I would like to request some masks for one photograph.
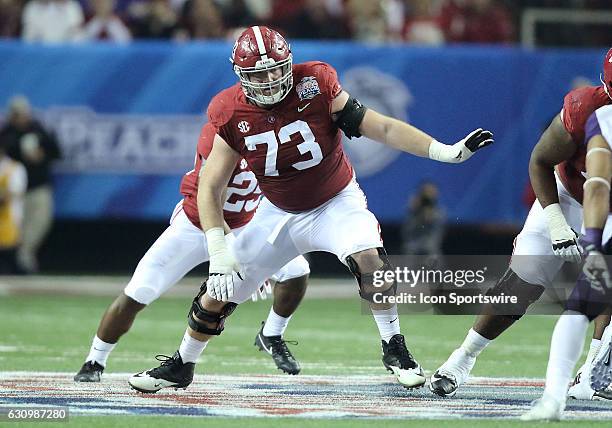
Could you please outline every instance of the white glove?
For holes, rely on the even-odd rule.
[[[234,294],[234,277],[235,273],[241,280],[240,267],[227,246],[223,228],[218,227],[207,230],[206,235],[210,257],[209,264],[209,277],[207,283],[207,291],[210,297],[216,300],[223,301],[228,301]]]
[[[578,235],[567,223],[559,204],[551,204],[544,208],[544,212],[548,220],[549,231],[552,245],[553,253],[558,257],[565,261],[576,263],[581,262],[581,250],[578,243]]]
[[[490,131],[479,128],[473,131],[460,141],[452,145],[446,145],[436,140],[432,140],[429,147],[429,157],[430,159],[448,163],[460,163],[465,161],[471,157],[476,151],[485,147],[493,143],[493,135]]]
[[[272,287],[269,281],[270,280],[266,280],[260,287],[258,287],[257,291],[252,294],[251,298],[253,302],[254,302],[258,300],[266,300],[268,296],[272,294]]]

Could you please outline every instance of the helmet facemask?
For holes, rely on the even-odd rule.
[[[246,97],[260,104],[267,105],[272,105],[281,101],[287,96],[293,85],[292,70],[292,57],[290,53],[287,58],[277,62],[273,58],[269,58],[259,60],[254,67],[241,67],[235,64],[234,71],[239,78]],[[280,76],[274,80],[260,82],[258,76],[277,72],[280,71]]]

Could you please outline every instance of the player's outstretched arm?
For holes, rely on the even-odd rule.
[[[549,125],[532,151],[529,166],[530,180],[536,196],[543,209],[547,218],[549,231],[554,254],[564,260],[571,262],[580,262],[581,258],[577,240],[578,235],[568,224],[564,216],[559,203],[558,192],[554,172],[555,165],[571,158],[576,150],[576,145],[573,141],[571,136],[566,130],[558,114]]]
[[[233,272],[239,272],[239,267],[228,248],[225,237],[223,213],[223,207],[227,185],[238,160],[239,156],[222,138],[216,135],[211,152],[206,161],[200,174],[200,178],[198,187],[197,202],[201,225],[206,234],[208,248],[210,260],[209,266],[208,293],[215,300],[228,301],[234,294],[233,279]]]
[[[381,114],[371,109],[366,108],[343,90],[332,102],[332,114],[339,126],[349,137],[362,135],[392,147],[421,157],[425,157],[442,162],[453,163],[460,163],[471,157],[476,151],[493,143],[492,132],[480,129],[472,132],[462,140],[452,145],[442,144],[426,133],[407,123]]]

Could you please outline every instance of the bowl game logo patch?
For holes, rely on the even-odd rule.
[[[296,90],[300,101],[308,99],[313,99],[317,95],[321,93],[316,78],[312,76],[308,76],[303,78],[296,86]]]

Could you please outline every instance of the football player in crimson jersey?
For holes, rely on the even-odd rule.
[[[606,310],[612,302],[612,283],[604,254],[610,254],[610,231],[604,235],[604,226],[612,224],[612,217],[610,213],[612,168],[612,104],[598,108],[587,120],[585,138],[582,146],[585,150],[585,168],[587,177],[584,181],[583,203],[585,232],[580,241],[585,260],[580,277],[565,306],[565,311],[557,321],[552,337],[544,392],[541,398],[535,401],[531,409],[520,418],[524,420],[559,420],[565,407],[568,387],[574,366],[581,354],[589,322]],[[601,350],[594,356],[590,373],[583,372],[581,383],[590,384],[590,388],[595,391],[602,391],[611,383],[612,371],[610,366],[612,329],[608,327],[602,338]]]
[[[145,254],[124,290],[107,309],[102,318],[85,362],[73,379],[78,382],[99,382],[109,355],[122,335],[129,330],[138,313],[168,290],[196,266],[208,260],[209,256],[206,238],[201,228],[197,201],[199,177],[212,148],[216,130],[211,124],[203,126],[198,142],[194,168],[183,177],[180,189],[184,198],[176,207],[171,217],[169,226]],[[296,374],[301,370],[282,338],[282,334],[305,292],[309,266],[303,256],[298,256],[269,277],[276,282],[274,293],[275,300],[269,316],[257,337],[258,345],[271,354],[279,369],[291,374]],[[243,159],[230,167],[227,190],[223,205],[223,216],[227,230],[234,232],[227,237],[239,236],[247,223],[251,220],[260,201],[261,192],[258,187],[256,178]],[[264,295],[261,290],[255,290],[253,300]]]
[[[375,272],[391,268],[380,237],[378,221],[367,208],[365,196],[356,183],[353,169],[341,145],[341,132],[350,137],[363,135],[398,149],[442,162],[457,163],[467,160],[477,150],[493,143],[491,132],[478,129],[454,145],[445,145],[410,125],[368,109],[341,88],[334,68],[320,61],[293,65],[289,45],[279,33],[266,27],[255,26],[245,30],[235,44],[231,58],[239,83],[219,93],[211,102],[208,109],[209,122],[217,129],[214,144],[202,176],[197,197],[201,222],[206,233],[210,258],[209,278],[194,300],[189,317],[189,326],[179,351],[161,366],[133,376],[128,382],[135,389],[145,392],[154,392],[164,387],[185,387],[192,382],[195,362],[212,336],[220,334],[224,320],[240,302],[244,302],[263,279],[296,256],[313,251],[325,251],[335,254],[356,277],[361,297],[368,300],[381,335],[384,366],[397,376],[399,382],[408,388],[422,386],[426,381],[422,369],[409,352],[400,331],[397,306],[379,301],[395,293],[396,281],[380,285],[373,280]],[[222,226],[221,203],[231,167],[243,156],[258,180],[264,198],[252,220],[232,245],[226,242]]]
[[[546,287],[550,286],[564,262],[580,262],[581,258],[576,231],[580,231],[583,217],[582,208],[586,148],[584,144],[585,128],[588,117],[599,107],[612,103],[612,48],[605,55],[603,66],[602,85],[574,89],[565,96],[562,110],[552,121],[532,151],[529,168],[531,181],[537,198],[530,211],[523,228],[515,240],[513,254],[509,268],[490,293],[503,293],[519,297],[520,302],[515,308],[487,306],[476,320],[461,346],[454,351],[446,362],[431,376],[430,388],[436,395],[453,396],[458,387],[466,381],[479,355],[489,343],[500,335],[525,313],[529,305],[539,298]],[[597,351],[602,333],[609,322],[610,317],[604,315],[597,320],[593,341],[587,363]],[[597,394],[583,381],[582,386],[570,389],[570,395],[576,398],[592,399]],[[607,393],[601,393],[596,398],[612,398]]]

